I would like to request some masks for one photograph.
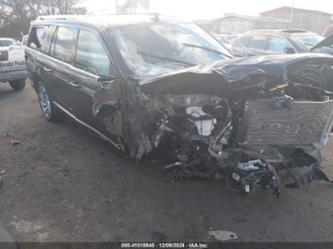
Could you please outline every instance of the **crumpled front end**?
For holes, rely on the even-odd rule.
[[[280,177],[277,172],[283,168],[289,175],[291,179],[289,186],[300,186],[315,179],[325,179],[319,167],[321,159],[314,144],[325,144],[332,127],[333,113],[333,101],[295,101],[292,97],[282,94],[280,95],[254,100],[231,101],[226,98],[204,95],[169,95],[161,96],[159,100],[155,100],[161,115],[156,123],[156,127],[150,137],[153,147],[167,149],[173,154],[175,162],[164,168],[164,177],[169,180],[175,180],[183,178],[216,179],[223,178],[246,193],[255,190],[257,185],[270,189],[278,196],[280,191]],[[307,168],[307,173],[300,175],[297,171],[301,168]],[[162,101],[163,105],[157,103]]]
[[[297,65],[303,66],[305,62],[310,63],[308,58],[299,58],[288,62],[279,60],[279,63],[265,62],[243,69],[240,63],[216,65],[213,67],[180,72],[156,78],[137,87],[126,90],[126,114],[123,114],[125,127],[129,127],[123,138],[132,156],[139,159],[156,149],[167,151],[174,161],[163,168],[164,178],[170,180],[189,178],[208,179],[225,179],[230,186],[246,193],[254,191],[258,185],[271,191],[279,197],[281,182],[281,172],[288,176],[285,184],[291,187],[299,187],[315,179],[330,180],[320,169],[320,156],[318,145],[326,143],[333,125],[333,102],[331,93],[316,87],[313,81],[297,74],[300,69]],[[320,64],[320,57],[315,57],[314,61]],[[321,63],[328,63],[326,58]]]

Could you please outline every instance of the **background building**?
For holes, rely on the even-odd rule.
[[[255,29],[284,29],[289,27],[289,20],[279,18],[271,17],[262,17],[248,16],[233,14],[225,14],[223,17],[213,20],[212,31],[216,33],[240,33]]]
[[[194,20],[192,21],[203,29],[208,32],[211,32],[213,28],[213,20]]]
[[[301,29],[315,32],[321,34],[327,25],[329,24],[333,14],[328,13],[320,11],[310,10],[298,8],[289,7],[285,6],[267,11],[261,13],[260,16],[263,17],[281,18],[287,20],[289,20],[290,24],[289,28]]]

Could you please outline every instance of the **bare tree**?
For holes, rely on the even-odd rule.
[[[76,6],[81,0],[24,0],[26,1],[18,0],[0,0],[0,17],[6,21],[8,20],[11,21],[16,19],[24,21],[25,20],[30,20],[35,18],[39,15],[47,15],[70,14],[84,14],[87,10],[84,8]]]
[[[123,5],[119,6],[119,8],[118,12],[124,14],[132,13],[136,13],[140,10],[148,10],[150,5],[150,0],[126,0],[126,1]]]
[[[38,0],[43,2],[42,6],[44,7],[44,11],[48,14],[53,15],[64,14],[62,15],[71,14],[85,14],[87,10],[83,7],[78,7],[77,5],[79,1],[77,0]]]
[[[87,9],[77,6],[80,0],[19,0],[0,0],[0,18],[5,25],[0,29],[1,35],[5,35],[14,37],[18,37],[21,32],[26,33],[29,27],[30,21],[37,18],[38,16],[45,15],[72,14],[85,14]]]

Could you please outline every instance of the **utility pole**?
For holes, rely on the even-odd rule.
[[[119,14],[119,7],[118,0],[115,0],[115,2],[116,14]]]
[[[297,28],[295,27],[294,26],[294,22],[293,24],[294,16],[295,1],[293,0],[292,1],[290,12],[290,19],[289,28]]]

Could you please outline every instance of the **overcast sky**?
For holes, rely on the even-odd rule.
[[[151,7],[150,12],[157,12],[162,14],[173,15],[187,19],[209,19],[219,17],[223,15],[223,13],[235,13],[247,15],[255,15],[263,11],[282,6],[292,6],[302,8],[318,10],[333,13],[333,4],[328,0],[226,0],[228,1],[222,0],[150,0]],[[115,0],[81,0],[88,8],[89,12],[99,13],[106,12],[114,13],[115,9]],[[121,2],[126,0],[117,0]]]

